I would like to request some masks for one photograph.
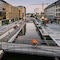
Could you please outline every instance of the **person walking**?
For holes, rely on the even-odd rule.
[[[34,48],[36,48],[38,43],[36,39],[35,39],[32,41]]]

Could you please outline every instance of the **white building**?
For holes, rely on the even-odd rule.
[[[60,23],[60,0],[59,0],[55,2],[50,5],[46,8],[45,8],[44,12],[45,10],[45,16],[50,20],[52,20],[58,23]]]
[[[0,0],[0,16],[4,16],[5,19],[6,9],[6,2],[2,0]]]

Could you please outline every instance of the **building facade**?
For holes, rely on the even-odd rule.
[[[19,19],[24,19],[25,21],[26,17],[26,8],[23,6],[19,6],[16,8],[19,8]]]
[[[17,19],[18,21],[19,17],[19,9],[17,7],[13,6],[6,2],[2,0],[0,0],[0,19]]]
[[[6,19],[11,19],[18,20],[19,18],[19,9],[7,3],[6,4]]]
[[[44,13],[45,11],[45,16],[50,20],[57,22],[55,23],[60,23],[60,0],[59,0],[55,2],[50,5],[46,8],[45,7]]]
[[[2,19],[6,18],[4,19],[17,19],[18,20],[19,18],[23,19],[21,18],[26,19],[26,8],[23,6],[19,6],[17,7],[13,6],[10,4],[2,0],[0,0],[0,15],[1,19]],[[3,18],[2,18],[2,17],[3,17]]]
[[[20,19],[20,18],[25,20],[26,18],[26,8],[23,6],[16,7],[11,5],[11,4],[8,3],[3,0],[0,0],[0,26],[3,25],[13,22]]]
[[[0,19],[5,19],[6,17],[6,2],[2,0],[3,1],[0,0]]]

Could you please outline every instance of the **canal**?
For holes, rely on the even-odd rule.
[[[42,41],[39,34],[38,33],[38,32],[33,22],[33,21],[27,23],[26,24],[19,34],[18,35],[15,41],[15,43],[20,44],[32,44],[32,42],[35,38],[38,42],[38,45],[40,45]]]

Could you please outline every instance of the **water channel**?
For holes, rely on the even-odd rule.
[[[18,35],[17,40],[16,38],[15,43],[22,44],[32,44],[32,42],[35,38],[38,42],[39,45],[41,43],[41,39],[35,26],[33,22],[28,22],[30,23],[26,23],[26,24],[22,30]]]

